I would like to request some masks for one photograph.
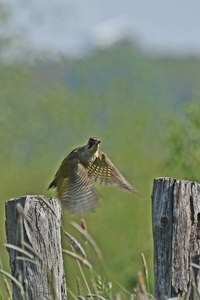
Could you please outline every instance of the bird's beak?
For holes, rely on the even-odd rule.
[[[102,142],[99,140],[97,140],[97,144],[100,144]]]

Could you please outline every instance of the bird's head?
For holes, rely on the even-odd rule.
[[[96,137],[90,137],[88,141],[88,145],[87,143],[88,147],[88,149],[94,150],[92,149],[97,150],[98,148],[99,143],[101,143],[101,141]]]

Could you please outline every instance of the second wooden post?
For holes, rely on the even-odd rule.
[[[191,299],[199,299],[200,295],[200,184],[198,183],[185,180],[178,180],[170,178],[156,178],[154,181],[152,199],[152,219],[153,227],[154,249],[154,267],[155,295],[156,299],[162,300],[179,295],[179,299],[183,299],[187,295]]]

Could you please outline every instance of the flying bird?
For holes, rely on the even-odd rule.
[[[135,194],[139,194],[118,170],[105,153],[99,151],[99,145],[101,142],[97,137],[90,137],[86,145],[75,149],[63,160],[60,166],[48,188],[57,188],[58,197],[63,205],[66,208],[73,213],[78,214],[82,214],[94,209],[97,205],[99,196],[94,184],[94,181],[107,185],[108,184],[116,184],[121,188],[127,191]]]

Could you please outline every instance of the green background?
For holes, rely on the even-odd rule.
[[[7,252],[3,245],[6,241],[4,225],[5,221],[4,204],[6,200],[28,194],[43,194],[47,196],[57,195],[54,191],[47,191],[47,188],[63,158],[74,148],[85,144],[90,136],[98,136],[102,142],[100,147],[110,158],[122,173],[143,196],[143,199],[137,198],[114,187],[98,187],[101,194],[100,206],[95,212],[85,216],[89,231],[99,246],[103,254],[106,268],[105,272],[92,251],[85,244],[89,259],[96,271],[109,281],[118,281],[130,291],[136,286],[136,273],[142,269],[140,253],[144,253],[149,267],[151,291],[153,287],[153,247],[151,221],[151,198],[153,178],[163,176],[176,177],[195,180],[199,180],[198,163],[200,158],[199,143],[199,97],[200,59],[192,57],[152,57],[140,51],[137,46],[125,41],[103,51],[95,51],[84,58],[72,61],[62,58],[56,60],[44,59],[33,62],[15,62],[11,64],[0,63],[0,171],[0,212],[0,253],[5,269],[9,270]],[[76,275],[80,276],[75,262],[69,257],[65,257],[65,269],[70,288],[76,293]],[[63,223],[66,229],[73,234],[81,241],[80,237],[70,224],[72,220],[79,222],[79,218],[65,211],[63,215]],[[63,236],[63,246],[70,249],[69,245]]]

